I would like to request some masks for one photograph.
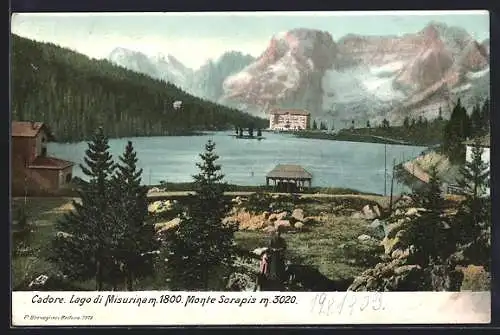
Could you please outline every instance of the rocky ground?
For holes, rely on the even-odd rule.
[[[397,199],[392,216],[387,215],[388,201],[385,197],[344,195],[332,197],[308,197],[262,194],[254,194],[233,198],[231,211],[223,221],[239,224],[235,239],[239,251],[236,264],[238,269],[230,276],[226,290],[253,290],[258,269],[258,249],[267,246],[271,232],[278,227],[284,227],[283,236],[287,244],[286,258],[299,280],[290,290],[320,291],[415,290],[419,288],[419,279],[423,270],[411,262],[411,249],[401,243],[405,223],[413,216],[420,215],[422,210],[414,206],[409,198],[403,197]],[[71,208],[69,198],[42,199],[28,200],[31,220],[34,228],[33,249],[42,251],[55,233],[52,224]],[[159,237],[167,236],[183,223],[179,216],[183,207],[177,200],[155,201],[148,207],[155,220],[155,227]],[[13,276],[17,286],[24,282],[28,283],[42,274],[54,273],[53,266],[38,255],[23,255],[13,260]],[[482,267],[465,264],[457,270],[464,275],[461,290],[477,291],[489,289],[490,275]],[[440,273],[443,269],[435,268],[433,276],[438,280],[434,286],[444,288],[452,278],[445,278]],[[160,279],[157,285],[146,282],[139,285],[138,290],[164,285]],[[76,283],[80,289],[93,289],[94,284],[86,283]],[[461,199],[449,196],[446,200],[452,203]],[[23,203],[22,199],[14,201],[14,206]],[[447,215],[454,215],[451,209]]]
[[[237,269],[230,277],[227,289],[234,290],[253,290],[258,269],[258,260],[259,250],[267,245],[271,234],[280,227],[284,232],[283,236],[288,246],[286,257],[290,265],[301,274],[301,282],[291,289],[298,290],[334,291],[339,290],[368,291],[412,291],[425,289],[422,285],[422,276],[425,271],[430,271],[435,290],[463,290],[477,289],[478,285],[484,288],[490,275],[482,269],[468,267],[458,268],[450,275],[442,268],[423,269],[411,262],[412,247],[405,247],[401,240],[404,233],[405,223],[422,213],[423,209],[415,207],[410,198],[405,196],[395,199],[392,215],[387,214],[387,199],[370,197],[303,198],[296,196],[257,194],[232,198],[232,209],[223,222],[238,224],[239,230],[236,234],[236,242],[242,253],[238,256]],[[178,217],[156,225],[159,234],[167,233],[182,223]],[[175,208],[176,202],[167,201],[151,205],[150,210],[162,211],[170,211]],[[461,200],[455,197],[448,197],[447,201],[451,204]],[[463,282],[464,286],[453,287],[453,282]],[[453,215],[453,204],[446,215]]]
[[[295,289],[305,289],[313,287],[345,290],[355,276],[378,261],[377,254],[382,253],[383,249],[379,244],[380,231],[369,226],[373,221],[383,215],[385,199],[373,197],[363,197],[341,196],[333,198],[316,198],[281,195],[261,194],[232,198],[232,209],[223,222],[238,224],[239,230],[236,234],[236,243],[246,256],[239,255],[238,261],[239,271],[231,277],[229,286],[238,287],[243,290],[253,289],[258,265],[258,249],[267,246],[271,233],[281,228],[288,247],[286,258],[302,276],[305,281],[309,280],[308,287],[296,287]],[[169,217],[169,219],[158,222],[156,228],[159,234],[167,234],[182,223],[178,217]],[[176,203],[172,201],[157,201],[150,206],[150,212],[161,213],[175,211]]]

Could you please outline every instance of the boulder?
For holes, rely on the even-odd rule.
[[[73,234],[68,233],[61,231],[60,231],[56,233],[56,236],[60,238],[69,238],[73,237]]]
[[[376,219],[370,223],[369,226],[371,228],[377,228],[383,225],[382,221],[378,220],[380,219]]]
[[[181,219],[177,217],[172,220],[165,222],[156,223],[154,226],[154,229],[159,233],[163,232],[168,231],[175,228],[179,226],[181,222]]]
[[[299,221],[298,221],[294,224],[294,228],[298,230],[302,230],[304,227],[304,223],[303,223]]]
[[[410,255],[410,251],[408,248],[403,250],[401,249],[395,249],[393,252],[392,250],[391,257],[394,259],[401,259],[406,258]]]
[[[425,286],[422,268],[417,265],[408,265],[404,264],[404,260],[394,260],[387,263],[379,263],[374,268],[366,270],[359,276],[355,278],[348,290],[353,291],[414,291],[423,290]]]
[[[400,246],[401,242],[399,238],[397,237],[393,238],[389,238],[385,237],[381,242],[380,244],[384,247],[385,254],[390,255],[396,248]]]
[[[385,229],[385,222],[378,220],[380,219],[375,219],[370,225],[369,223],[369,228],[371,228],[373,230],[374,236],[380,239],[384,238],[386,236]]]
[[[284,231],[290,230],[292,227],[289,220],[279,220],[274,223],[274,227],[277,229],[281,229]]]
[[[257,248],[252,251],[252,253],[258,256],[260,256],[262,253],[263,252],[267,250],[269,248],[265,247],[259,247],[261,248]]]
[[[31,288],[44,286],[49,278],[49,276],[41,274],[32,281],[29,283],[28,287]]]
[[[392,223],[385,226],[385,236],[388,238],[393,238],[400,229],[401,229],[402,225],[402,224],[398,222],[399,223]]]
[[[413,207],[408,209],[407,208],[405,215],[409,217],[410,216],[420,216],[420,212],[422,212],[426,210],[422,208],[417,208]]]
[[[358,236],[358,240],[363,242],[366,241],[370,240],[373,238],[370,236],[365,234],[361,234],[363,235]]]
[[[377,215],[376,211],[369,205],[363,206],[362,213],[365,219],[372,220],[376,218],[381,215],[379,215]],[[380,214],[380,213],[379,209],[378,212]],[[376,208],[378,209],[378,207]]]
[[[404,265],[402,266],[401,266],[394,268],[394,274],[399,275],[406,274],[420,269],[420,266],[416,265]]]
[[[148,211],[151,213],[160,213],[172,210],[174,207],[174,202],[173,202],[169,200],[164,200],[166,201],[156,201],[152,203],[148,206]]]
[[[288,213],[289,212],[284,211],[282,212],[281,212],[276,215],[276,219],[277,221],[282,220],[283,220],[287,217]]]
[[[402,196],[394,202],[393,207],[393,208],[398,209],[403,208],[407,208],[411,206],[414,202],[409,196],[405,195]]]
[[[297,208],[295,209],[294,209],[291,216],[293,216],[291,217],[297,221],[303,221],[305,217],[304,218],[304,213],[303,209]]]

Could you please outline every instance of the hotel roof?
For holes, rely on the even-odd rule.
[[[270,114],[277,115],[284,115],[288,114],[295,115],[302,115],[307,116],[311,114],[309,112],[305,110],[295,109],[274,109],[270,111]]]

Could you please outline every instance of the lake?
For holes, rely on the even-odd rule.
[[[162,180],[169,182],[190,182],[192,175],[198,172],[195,162],[200,161],[199,154],[204,150],[204,146],[210,138],[216,143],[216,150],[226,181],[232,184],[245,185],[264,185],[266,174],[278,164],[299,164],[313,175],[312,186],[327,187],[343,187],[380,194],[384,194],[384,151],[387,147],[387,192],[389,192],[393,159],[396,163],[416,157],[423,151],[425,147],[380,144],[297,138],[290,134],[263,132],[264,140],[247,139],[238,139],[232,136],[234,132],[216,132],[198,136],[144,137],[113,139],[109,141],[111,152],[115,158],[122,154],[128,140],[132,141],[139,159],[138,165],[143,169],[143,182],[149,184],[158,184]],[[77,163],[83,163],[84,152],[87,148],[86,141],[76,143],[48,143],[48,154]],[[79,166],[74,166],[74,176],[85,178]],[[404,186],[395,184],[395,194],[405,190]]]

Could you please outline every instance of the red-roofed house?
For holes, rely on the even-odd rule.
[[[11,160],[12,182],[12,194],[17,195],[29,194],[50,193],[59,190],[71,181],[72,177],[72,171],[74,163],[56,158],[47,156],[47,141],[53,137],[45,123],[35,122],[13,121],[11,134],[12,138],[12,151]]]

